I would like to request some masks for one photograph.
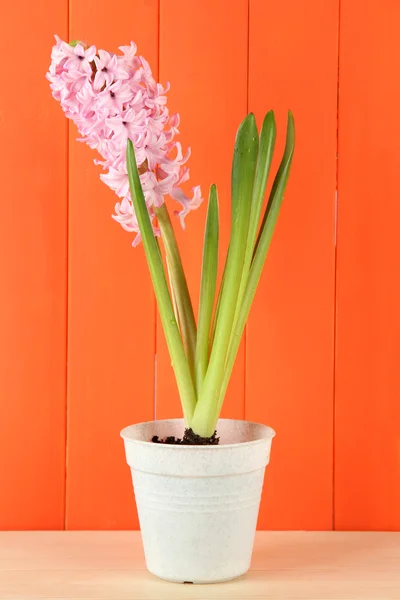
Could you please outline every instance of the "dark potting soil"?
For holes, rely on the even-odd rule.
[[[160,439],[159,436],[153,436],[151,442],[156,443],[178,445],[219,445],[219,436],[218,438],[216,430],[211,437],[203,437],[195,434],[191,428],[185,429],[183,438],[177,438],[174,436],[169,436],[163,439]]]

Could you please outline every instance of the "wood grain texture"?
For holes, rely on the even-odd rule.
[[[400,526],[400,386],[398,363],[400,352],[400,258],[398,224],[400,217],[399,191],[400,185],[400,126],[397,116],[400,94],[398,78],[394,76],[400,65],[400,51],[398,43],[398,27],[400,20],[400,6],[397,2],[366,0],[361,12],[353,2],[343,0],[341,11],[339,112],[338,246],[337,273],[336,414],[335,495],[335,524],[338,529],[373,529],[398,530]]]
[[[336,172],[336,116],[338,0],[293,2],[289,11],[287,4],[250,0],[249,109],[255,113],[260,123],[268,109],[276,110],[278,130],[277,154],[281,153],[284,145],[287,109],[292,109],[296,123],[296,146],[291,177],[264,272],[247,327],[246,380],[246,419],[265,422],[276,429],[271,465],[266,477],[266,489],[260,513],[259,527],[264,528],[330,529],[332,525],[333,403],[334,286],[335,264],[334,229]]]
[[[50,60],[50,52],[55,27],[62,36],[67,34],[67,0],[60,0],[55,4],[50,0],[32,3],[28,0],[0,3],[0,46],[4,60],[0,85],[0,149],[2,214],[0,221],[0,272],[1,286],[0,309],[0,390],[1,403],[0,436],[0,529],[63,528],[64,518],[66,367],[66,290],[67,284],[66,255],[67,192],[66,153],[67,128],[64,117],[51,95],[45,76]],[[32,59],[27,56],[27,47],[32,51]]]
[[[398,600],[400,596],[400,534],[391,533],[287,532],[257,532],[252,565],[248,574],[234,581],[218,585],[188,586],[163,582],[146,572],[139,532],[8,532],[0,534],[0,597],[10,600],[33,600],[39,598],[68,599],[124,600],[129,598],[158,600],[188,598],[195,600],[228,598],[234,600],[284,600]]]
[[[194,0],[190,2],[179,0],[160,0],[160,81],[170,80],[172,85],[168,103],[172,112],[179,112],[181,119],[181,139],[184,146],[192,146],[193,153],[188,164],[191,171],[190,185],[201,184],[203,195],[207,201],[210,184],[217,183],[219,195],[221,225],[220,240],[220,274],[222,270],[228,243],[230,226],[230,177],[233,148],[236,131],[247,110],[247,0],[236,0],[227,7],[226,0]],[[176,230],[189,285],[197,312],[200,282],[202,249],[206,208],[206,203],[187,218],[187,231],[181,232],[176,222]],[[161,325],[157,325],[157,418],[181,416],[181,407]],[[240,350],[228,392],[223,414],[227,417],[244,418],[244,346]]]
[[[154,329],[155,325],[153,292],[142,247],[134,249],[131,245],[133,237],[110,218],[117,198],[99,179],[99,168],[93,165],[94,153],[86,146],[75,141],[76,129],[71,125],[69,175],[70,183],[69,250],[68,429],[67,458],[67,505],[66,524],[68,528],[103,529],[137,527],[133,498],[119,431],[128,424],[153,419],[154,410]],[[158,54],[158,0],[133,3],[129,0],[115,0],[112,8],[103,0],[70,0],[71,16],[71,39],[83,39],[101,48],[116,51],[118,46],[134,40],[138,46],[138,52],[147,58],[157,74]]]

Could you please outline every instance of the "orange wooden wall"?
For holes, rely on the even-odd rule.
[[[392,0],[289,0],[116,0],[111,4],[105,0],[15,0],[0,6],[0,39],[3,61],[0,96],[2,215],[0,222],[1,327],[0,382],[0,529],[113,529],[138,527],[134,503],[119,430],[131,422],[180,415],[178,397],[142,251],[131,247],[131,237],[110,220],[115,198],[99,179],[90,148],[75,142],[76,130],[67,124],[44,79],[54,32],[65,38],[80,38],[112,50],[134,39],[162,82],[171,80],[170,109],[181,112],[182,143],[192,147],[192,181],[206,189],[212,181],[218,184],[221,199],[222,243],[226,245],[229,231],[229,188],[232,148],[237,125],[249,110],[260,120],[270,107],[276,110],[282,150],[286,109],[292,108],[297,122],[297,147],[291,182],[224,408],[225,416],[260,420],[277,428],[259,523],[260,528],[303,529],[400,529],[400,382],[397,360],[400,354],[400,247],[397,229],[400,216],[400,127],[398,123],[400,50],[397,41],[400,22],[400,4]],[[177,231],[190,286],[197,304],[205,207],[189,217],[186,232]]]

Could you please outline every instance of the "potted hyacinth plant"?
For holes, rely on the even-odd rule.
[[[101,178],[119,197],[113,217],[126,230],[135,234],[133,245],[143,244],[182,405],[183,418],[130,425],[122,431],[128,463],[131,469],[147,565],[150,571],[161,578],[179,582],[212,582],[228,580],[247,572],[250,562],[265,468],[268,463],[274,431],[265,425],[219,418],[237,352],[262,271],[288,180],[294,149],[294,124],[292,114],[288,113],[285,149],[264,209],[264,198],[273,155],[276,135],[274,112],[267,112],[259,132],[253,114],[246,115],[237,132],[232,167],[230,239],[222,278],[218,285],[219,210],[217,188],[212,184],[209,192],[204,241],[199,308],[196,320],[166,199],[169,195],[181,208],[175,212],[184,228],[185,217],[203,203],[200,186],[193,187],[189,196],[181,186],[190,178],[187,163],[191,151],[184,153],[178,140],[179,115],[169,115],[166,100],[168,88],[155,81],[148,62],[136,53],[136,44],[121,47],[118,55],[75,41],[68,44],[56,37],[48,74],[53,96],[77,126],[81,140],[99,153],[95,162],[103,168]]]

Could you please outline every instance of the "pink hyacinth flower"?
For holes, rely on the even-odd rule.
[[[140,233],[130,194],[126,163],[126,146],[128,137],[133,143],[143,191],[151,220],[154,221],[154,209],[161,206],[168,195],[181,204],[182,210],[176,211],[183,228],[186,215],[200,206],[202,198],[199,186],[193,187],[191,197],[179,187],[189,179],[189,170],[185,165],[190,155],[189,149],[184,156],[180,143],[174,140],[178,133],[179,115],[170,115],[166,104],[169,85],[163,86],[154,80],[149,64],[144,58],[136,54],[136,45],[132,42],[127,46],[120,46],[122,54],[117,55],[78,43],[74,47],[57,38],[51,54],[51,64],[47,75],[54,98],[60,103],[64,112],[77,126],[81,140],[100,153],[101,159],[94,162],[101,165],[106,172],[99,176],[121,199],[115,206],[114,218],[125,230],[136,233],[134,246],[140,241]],[[160,235],[159,230],[153,225],[154,235]]]

